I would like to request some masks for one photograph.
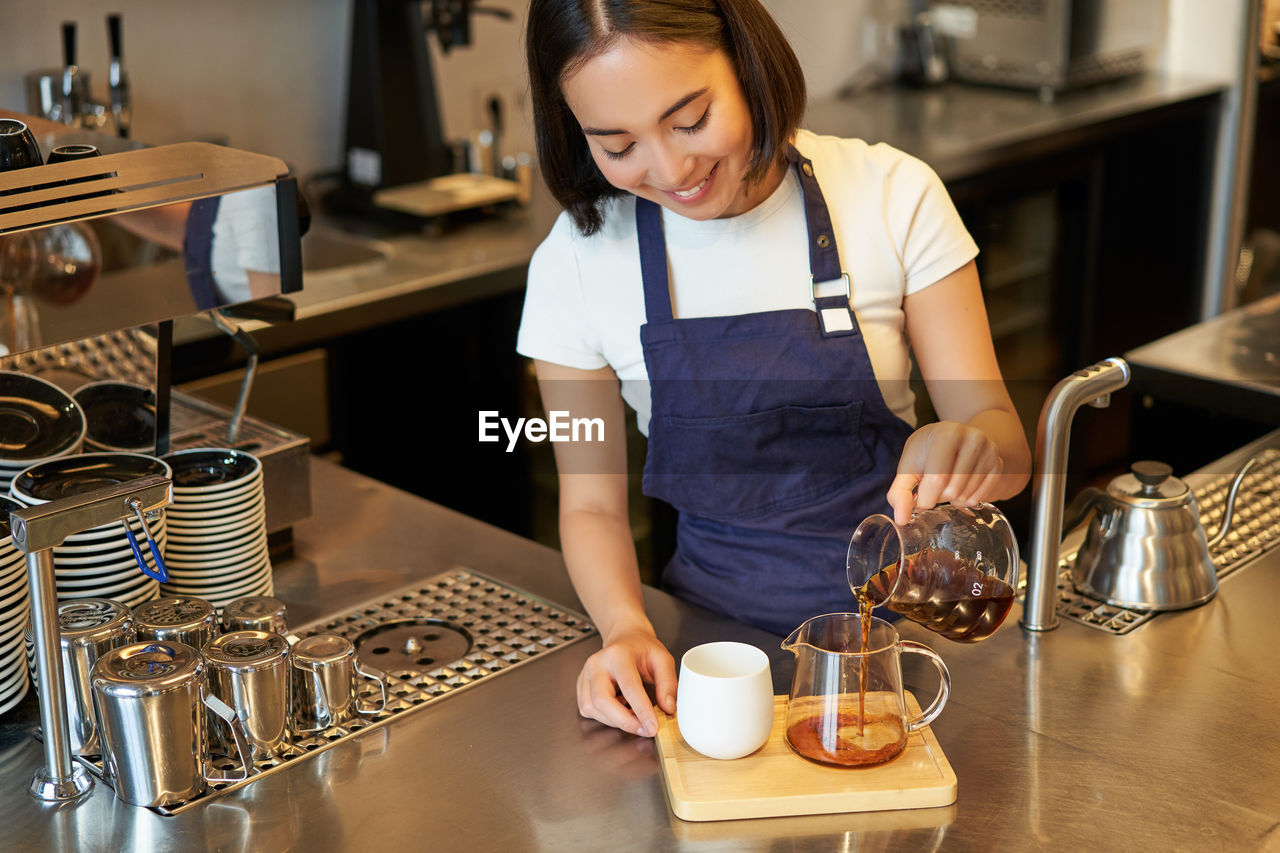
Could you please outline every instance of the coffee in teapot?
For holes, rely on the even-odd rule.
[[[858,526],[851,540],[847,559],[848,581],[862,612],[869,614],[871,609],[880,605],[948,638],[960,642],[977,642],[993,634],[1006,619],[1016,595],[1019,560],[1016,540],[1005,516],[988,503],[972,507],[941,506],[916,513],[908,524],[899,526],[886,515],[871,515]]]
[[[858,598],[872,605],[884,603],[887,608],[950,639],[962,642],[976,642],[993,634],[1001,625],[1010,611],[1017,592],[1001,579],[987,574],[967,560],[947,552],[921,552],[909,556],[903,561],[885,567],[866,582]],[[905,574],[918,594],[895,597],[891,594],[899,580],[899,573]]]
[[[867,712],[865,691],[860,691],[856,704],[851,696],[843,696],[837,705],[833,719],[831,710],[819,708],[787,726],[787,740],[794,750],[803,756],[818,763],[844,767],[860,766],[883,763],[899,754],[906,747],[907,735],[901,715],[890,711]]]
[[[797,656],[787,707],[786,740],[793,751],[809,760],[833,767],[855,767],[879,764],[890,760],[906,749],[909,733],[933,721],[947,701],[951,682],[945,665],[936,653],[919,643],[901,639],[892,625],[872,616],[852,613],[835,613],[811,618],[793,632],[781,647]],[[919,654],[929,659],[939,671],[939,692],[925,710],[913,716],[908,710],[902,686],[901,654]]]

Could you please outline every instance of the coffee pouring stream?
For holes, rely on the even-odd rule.
[[[914,513],[911,521],[901,526],[885,515],[872,515],[859,524],[851,539],[847,556],[847,579],[862,612],[867,614],[880,605],[954,641],[972,643],[986,638],[997,630],[1008,615],[1018,591],[1019,547],[1008,519],[996,507],[985,503],[972,507],[944,505]]]

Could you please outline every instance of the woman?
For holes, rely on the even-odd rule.
[[[919,161],[885,146],[821,136],[798,129],[804,108],[803,74],[783,35],[757,0],[533,0],[528,17],[527,48],[540,168],[564,211],[532,261],[517,349],[534,360],[545,407],[605,420],[604,443],[557,443],[562,548],[575,589],[603,636],[603,649],[588,660],[577,682],[580,713],[633,733],[652,736],[657,722],[643,683],[651,682],[660,708],[675,712],[676,667],[645,616],[627,511],[623,400],[634,407],[649,440],[643,490],[679,509],[676,553],[662,575],[663,586],[683,598],[784,635],[809,616],[850,608],[844,565],[849,534],[865,516],[890,510],[901,523],[918,507],[1009,498],[1025,487],[1031,463],[1026,441],[996,363],[973,259],[977,251],[936,175]],[[915,429],[909,375],[914,353],[940,421]]]

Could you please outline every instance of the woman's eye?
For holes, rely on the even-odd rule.
[[[601,149],[608,158],[615,160],[620,160],[625,158],[631,152],[635,145],[635,143],[633,142],[620,151],[613,151],[602,147]]]
[[[682,132],[692,134],[704,128],[708,121],[710,112],[709,106],[697,121],[692,125],[684,127],[676,127],[675,129]]]

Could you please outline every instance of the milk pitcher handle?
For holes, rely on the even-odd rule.
[[[901,640],[900,645],[902,652],[922,655],[930,660],[938,671],[940,678],[939,690],[932,702],[922,713],[918,718],[907,722],[907,728],[908,732],[915,731],[932,722],[942,711],[949,697],[950,689],[950,681],[949,670],[939,655],[927,646],[908,640]]]
[[[240,781],[249,777],[253,771],[249,758],[250,751],[248,745],[242,722],[232,708],[206,690],[202,690],[202,701],[222,722],[229,726],[232,732],[241,766],[242,774],[239,778],[206,777],[206,781],[210,783],[226,783]]]
[[[388,685],[388,678],[385,672],[372,667],[366,667],[357,660],[354,665],[356,672],[363,677],[376,682],[381,690],[382,701],[379,707],[372,709],[361,709],[357,700],[356,707],[357,713],[364,715],[373,715],[385,711],[389,700]]]

